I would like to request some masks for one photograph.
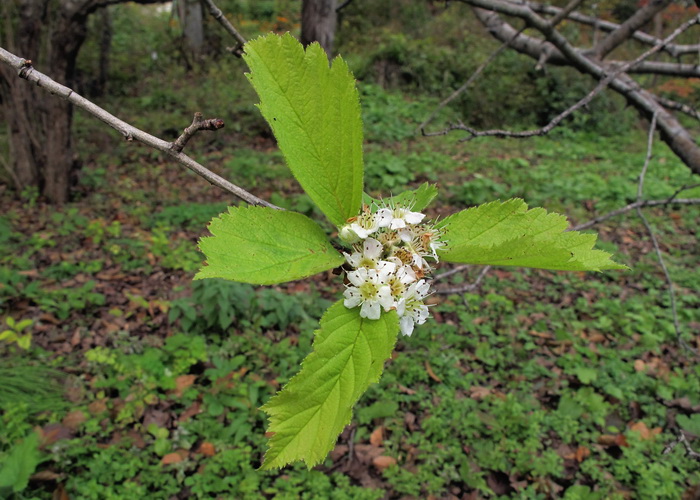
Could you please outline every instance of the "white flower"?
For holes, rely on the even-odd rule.
[[[432,256],[436,262],[439,262],[439,257],[438,259],[437,251],[442,249],[446,247],[447,243],[443,241],[436,240],[432,240],[429,244],[430,251],[432,252]]]
[[[395,263],[387,262],[380,262],[375,270],[362,267],[354,271],[347,273],[347,278],[353,286],[348,286],[344,293],[344,305],[348,308],[354,308],[361,304],[360,316],[369,319],[379,319],[382,307],[387,312],[395,303],[389,284],[389,279],[396,269]]]
[[[388,283],[391,289],[392,295],[397,298],[401,297],[405,293],[407,285],[416,281],[417,277],[413,269],[409,266],[401,265],[394,274],[389,277]]]
[[[429,316],[429,312],[428,307],[423,303],[423,299],[428,295],[430,284],[422,279],[410,285],[404,296],[397,302],[396,309],[400,319],[400,329],[403,335],[408,336],[412,334],[415,324],[423,325]]]
[[[408,208],[398,207],[391,208],[387,207],[376,211],[377,219],[381,227],[389,227],[393,230],[404,228],[409,224],[417,224],[421,222],[425,216],[424,214],[417,212],[411,212]]]
[[[366,238],[372,233],[376,232],[379,227],[385,227],[379,225],[380,222],[384,223],[383,220],[367,210],[354,219],[350,224],[349,229],[357,235],[361,240]]]
[[[362,247],[362,251],[357,251],[351,254],[345,254],[346,260],[352,267],[357,269],[362,267],[370,269],[375,269],[379,262],[384,249],[383,245],[377,240],[372,238],[368,238],[364,240]]]

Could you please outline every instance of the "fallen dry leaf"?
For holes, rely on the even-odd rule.
[[[383,442],[384,438],[384,428],[383,426],[379,426],[371,433],[370,438],[370,443],[374,446],[381,446]]]
[[[393,465],[397,463],[396,459],[392,457],[386,456],[380,455],[382,456],[375,457],[372,461],[373,465],[380,471],[382,471]]]
[[[70,412],[64,417],[61,424],[72,431],[76,431],[82,423],[83,423],[87,420],[87,416],[85,414],[82,410],[75,410]]]
[[[188,374],[189,375],[181,375],[176,378],[175,381],[176,386],[174,390],[174,394],[179,398],[181,397],[186,389],[193,385],[193,384],[196,379],[196,375],[192,375]]]
[[[205,441],[205,442],[201,443],[201,444],[198,449],[198,453],[200,453],[204,455],[209,457],[213,456],[217,453],[213,444]]]
[[[654,439],[655,436],[661,433],[661,428],[657,427],[650,430],[645,423],[641,421],[633,423],[629,426],[630,430],[637,432],[642,440],[649,440]]]
[[[590,449],[584,446],[579,446],[575,452],[575,456],[576,460],[580,463],[584,461],[591,453]]]
[[[185,450],[178,450],[178,451],[166,454],[161,460],[162,465],[168,465],[180,462],[187,458],[188,452]]]

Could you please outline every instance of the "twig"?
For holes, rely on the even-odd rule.
[[[525,26],[508,40],[504,43],[488,57],[488,59],[481,64],[468,79],[464,84],[457,89],[449,96],[441,102],[437,106],[424,121],[420,124],[418,128],[424,136],[430,135],[425,132],[425,128],[433,119],[441,109],[442,109],[467,89],[471,84],[497,56],[515,40],[524,30],[528,26]]]
[[[601,92],[615,79],[630,68],[659,51],[678,36],[692,26],[700,22],[700,14],[685,22],[666,38],[633,60],[618,67],[601,79],[594,89],[576,103],[552,119],[548,124],[541,128],[533,130],[516,132],[498,129],[479,131],[462,123],[454,124],[442,131],[428,135],[443,135],[453,130],[462,130],[467,132],[471,135],[461,140],[467,141],[477,137],[492,136],[498,137],[525,138],[536,136],[546,135],[563,120],[579,109],[586,105],[597,95]]]
[[[603,20],[597,17],[585,15],[579,12],[572,12],[567,17],[571,20],[586,25],[594,27],[594,29],[609,32],[617,30],[620,26],[619,24]],[[662,49],[675,58],[687,54],[697,54],[700,50],[700,44],[690,45],[683,45],[669,44]],[[527,1],[523,3],[536,12],[552,15],[558,14],[562,9],[558,7]],[[649,45],[654,45],[658,43],[660,39],[639,30],[632,33],[631,37],[636,40]]]
[[[227,49],[232,53],[238,57],[241,57],[243,53],[243,46],[248,42],[235,28],[227,19],[219,8],[214,4],[213,0],[201,0],[209,9],[210,14],[214,17],[214,19],[220,23],[229,34],[233,36],[238,43],[237,46]]]
[[[656,100],[663,106],[668,109],[672,109],[681,112],[698,120],[700,120],[700,112],[693,108],[683,103],[659,96],[656,96]]]
[[[215,185],[248,203],[277,209],[281,208],[259,198],[216,174],[184,154],[173,149],[173,144],[145,132],[123,121],[75,92],[71,89],[58,83],[32,67],[31,61],[20,58],[0,47],[0,60],[16,70],[19,77],[35,84],[46,91],[66,100],[91,114],[119,132],[129,141],[136,140],[165,153],[180,163]]]
[[[490,270],[492,266],[488,265],[482,268],[480,272],[475,281],[469,284],[457,287],[449,288],[437,289],[434,293],[441,294],[455,294],[473,291],[474,290],[479,287],[482,281],[486,275]]]
[[[189,140],[200,130],[217,130],[224,127],[224,122],[222,119],[216,118],[204,120],[202,113],[196,111],[192,124],[186,128],[180,136],[173,142],[172,147],[173,151],[181,152]]]
[[[665,455],[670,453],[679,443],[683,444],[686,450],[687,455],[691,458],[696,460],[700,460],[700,453],[696,452],[691,446],[686,437],[684,432],[680,429],[678,438],[664,449],[662,453]]]
[[[697,184],[685,185],[677,189],[666,201],[670,203],[671,202],[673,202],[677,195],[686,190],[695,189],[693,188],[700,187],[700,183],[695,183]]]
[[[664,260],[659,244],[652,227],[644,215],[640,207],[636,207],[636,211],[643,223],[653,243],[654,249],[666,279],[672,310],[673,323],[678,343],[684,348],[693,354],[698,355],[697,351],[687,344],[682,337],[678,316],[673,282]],[[656,123],[657,115],[654,114],[651,121],[647,143],[647,152],[644,164],[641,172],[639,178],[637,193],[637,202],[641,202],[642,200],[645,177],[652,154],[652,148],[654,135],[656,128]]]
[[[458,273],[469,268],[471,265],[459,265],[454,268],[434,276],[433,275],[432,282],[436,281],[441,280]]]
[[[335,9],[336,13],[340,12],[341,10],[345,8],[350,4],[351,4],[353,0],[347,0],[344,2]]]
[[[576,9],[584,0],[571,0],[568,4],[549,21],[550,28],[555,28],[561,21],[568,17],[570,13]]]
[[[573,226],[568,230],[577,231],[584,230],[612,218],[639,208],[655,206],[663,206],[672,204],[687,205],[693,205],[700,204],[700,198],[676,199],[674,195],[667,199],[661,200],[648,200],[636,201],[625,206],[597,217],[586,222]],[[679,192],[690,188],[683,188],[677,192]]]

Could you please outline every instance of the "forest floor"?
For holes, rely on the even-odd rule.
[[[42,460],[20,498],[472,498],[699,498],[700,464],[678,439],[682,434],[700,451],[700,363],[687,347],[700,350],[700,254],[698,250],[699,206],[645,209],[657,236],[675,288],[682,345],[677,336],[666,281],[646,228],[633,211],[595,226],[601,247],[632,270],[600,273],[565,273],[494,267],[475,290],[431,295],[431,320],[399,343],[382,379],[360,400],[353,418],[324,464],[309,471],[300,465],[274,472],[257,471],[265,446],[265,416],[258,408],[298,370],[323,310],[340,296],[341,281],[331,273],[270,288],[213,280],[191,281],[203,258],[196,248],[209,220],[236,200],[140,146],[110,143],[111,160],[94,154],[83,161],[74,201],[60,208],[47,205],[30,192],[20,202],[7,191],[0,191],[0,318],[28,321],[19,334],[32,334],[29,350],[2,343],[0,353],[19,391],[0,405],[0,452],[8,456],[33,429],[40,433]],[[387,125],[368,123],[366,186],[371,193],[397,192],[427,182],[437,183],[441,193],[428,215],[441,216],[487,201],[517,197],[582,222],[634,201],[646,147],[643,131],[616,138],[569,132],[523,142],[488,140],[459,144],[454,137],[389,139],[380,135]],[[321,216],[293,180],[270,137],[243,138],[226,132],[192,141],[206,165],[259,196],[321,220]],[[656,144],[646,183],[645,198],[664,199],[681,186],[697,182],[663,145]],[[435,282],[440,291],[474,282],[481,268],[471,268]],[[697,187],[681,195],[688,198],[700,195]]]

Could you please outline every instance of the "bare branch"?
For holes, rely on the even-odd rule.
[[[468,292],[472,291],[479,287],[481,283],[486,275],[490,270],[492,266],[488,265],[482,268],[480,272],[475,281],[469,284],[457,287],[438,289],[434,293],[441,294],[456,294]]]
[[[596,58],[601,59],[605,58],[610,52],[630,38],[632,34],[647,23],[658,13],[666,8],[671,2],[671,0],[651,0],[649,3],[637,11],[616,29],[594,47],[593,52]]]
[[[462,124],[452,126],[443,132],[429,135],[438,135],[447,133],[451,130],[464,130],[474,137],[485,135],[520,138],[546,134],[563,119],[584,105],[608,85],[615,91],[623,95],[644,117],[651,119],[652,115],[657,114],[657,125],[663,139],[677,156],[694,172],[700,174],[700,148],[693,137],[676,118],[663,108],[656,100],[654,95],[643,89],[624,72],[660,50],[683,32],[699,22],[700,15],[695,16],[680,26],[669,36],[634,60],[615,68],[602,65],[599,61],[586,57],[584,53],[574,47],[557,31],[550,27],[549,23],[526,6],[501,0],[460,0],[464,3],[472,5],[477,16],[492,33],[497,38],[503,42],[511,38],[515,30],[501,19],[496,12],[521,18],[544,35],[547,40],[542,40],[521,36],[513,46],[516,50],[521,51],[536,59],[540,57],[543,50],[550,50],[549,44],[558,50],[550,58],[563,57],[575,68],[598,79],[600,83],[593,92],[554,119],[552,123],[537,131],[513,132],[498,130],[475,134],[476,130],[466,127]]]
[[[340,12],[342,10],[352,3],[353,0],[347,0],[345,1],[335,9],[336,13]]]
[[[119,132],[128,140],[137,140],[166,154],[215,185],[248,203],[277,209],[281,208],[261,199],[221,177],[198,163],[188,156],[174,149],[172,143],[165,141],[147,133],[121,120],[78,94],[71,89],[56,82],[44,74],[33,68],[30,61],[20,58],[0,47],[0,60],[16,70],[20,78],[27,80],[84,110],[102,121]]]
[[[208,130],[213,131],[224,127],[224,122],[222,119],[216,118],[204,120],[202,113],[196,111],[192,124],[184,130],[182,134],[173,142],[172,147],[173,151],[181,152],[189,140],[200,130]]]
[[[597,217],[584,223],[578,224],[568,230],[577,231],[584,230],[607,220],[634,210],[641,208],[657,206],[678,205],[696,205],[700,204],[700,198],[684,198],[678,199],[673,197],[662,200],[648,200],[636,201],[625,206]]]
[[[689,64],[668,62],[656,61],[642,61],[630,67],[627,72],[635,74],[651,74],[692,78],[700,77],[700,66],[696,64]],[[613,66],[624,64],[624,62],[614,61],[610,61],[610,65]]]
[[[441,280],[458,273],[467,269],[471,267],[470,265],[459,265],[452,269],[438,274],[432,277],[433,282]]]
[[[550,28],[555,28],[560,22],[568,17],[584,0],[571,0],[568,4],[555,15],[549,22]]]
[[[603,20],[577,12],[572,12],[567,17],[571,20],[586,25],[591,26],[606,32],[611,32],[617,30],[620,26],[619,24]],[[669,44],[664,47],[664,51],[673,57],[678,57],[688,54],[696,54],[700,53],[700,44],[689,45],[677,44]],[[552,15],[557,15],[563,10],[558,7],[527,1],[523,3],[536,12]],[[656,45],[661,41],[658,38],[641,31],[635,31],[630,38],[649,45]]]
[[[523,28],[512,36],[511,39],[505,42],[495,51],[490,55],[488,59],[481,64],[468,79],[464,84],[454,91],[451,95],[444,99],[418,127],[422,134],[426,136],[425,128],[434,118],[440,110],[465,91],[471,84],[495,58],[519,36],[525,28],[524,26]]]
[[[687,350],[698,356],[698,352],[689,345],[683,339],[677,312],[677,308],[674,289],[674,285],[669,272],[667,268],[657,239],[654,233],[652,226],[644,215],[640,207],[636,207],[636,211],[643,223],[652,241],[656,255],[662,268],[667,284],[671,305],[674,329],[678,343]],[[647,152],[642,170],[639,177],[637,193],[637,203],[642,201],[645,177],[652,154],[652,148],[654,135],[656,128],[656,115],[654,115],[650,125],[647,144]]]
[[[662,453],[665,455],[670,453],[679,443],[684,445],[687,455],[691,458],[696,460],[700,460],[700,453],[695,451],[691,446],[682,430],[679,430],[679,434],[678,439],[667,446]]]
[[[205,6],[209,8],[209,12],[213,16],[215,20],[219,22],[229,34],[233,36],[238,43],[237,47],[229,48],[228,50],[240,58],[243,52],[243,46],[248,42],[235,28],[227,19],[219,8],[214,4],[213,0],[200,0]]]
[[[689,106],[685,104],[669,99],[657,95],[656,99],[661,105],[668,109],[672,109],[683,113],[696,119],[700,120],[700,112]]]

